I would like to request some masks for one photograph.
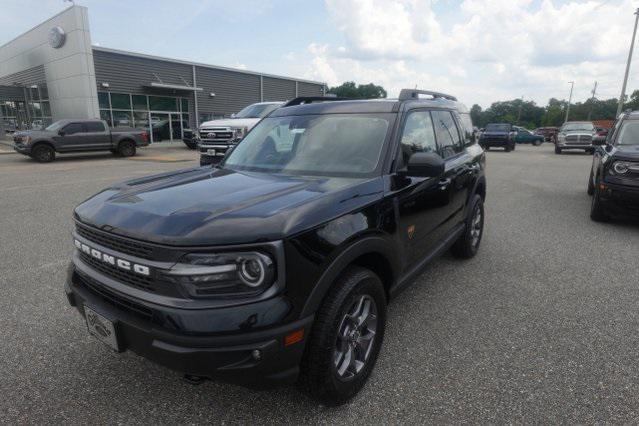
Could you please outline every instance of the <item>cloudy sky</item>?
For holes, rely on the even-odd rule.
[[[88,6],[93,43],[101,46],[316,80],[336,85],[348,80],[364,83],[372,82],[383,85],[393,97],[404,87],[428,88],[454,94],[469,105],[477,103],[486,108],[493,101],[522,97],[544,105],[550,97],[567,98],[571,81],[575,81],[574,99],[584,101],[588,96],[596,79],[600,98],[618,97],[634,21],[633,11],[639,6],[638,0],[252,0],[77,0],[76,4]],[[70,5],[61,0],[0,0],[0,45]],[[639,89],[639,65],[631,68],[629,90]]]

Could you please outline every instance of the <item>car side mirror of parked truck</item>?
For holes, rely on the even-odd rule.
[[[592,142],[593,145],[598,146],[602,146],[606,144],[606,137],[604,136],[594,136]]]
[[[442,157],[435,153],[414,153],[410,158],[408,163],[406,175],[412,177],[436,177],[442,175],[445,170],[445,163]]]

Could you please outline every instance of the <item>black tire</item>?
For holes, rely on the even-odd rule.
[[[605,222],[609,220],[609,217],[604,207],[601,202],[600,197],[599,190],[595,186],[594,193],[592,199],[590,216],[593,221],[600,222]]]
[[[383,341],[386,317],[386,298],[382,282],[376,274],[362,267],[350,266],[342,273],[326,296],[316,316],[300,367],[300,375],[298,383],[299,388],[327,406],[337,406],[345,403],[357,394],[365,384],[375,364]],[[349,332],[349,325],[355,326],[348,318],[355,319],[357,315],[348,315],[361,300],[369,304],[369,311],[370,321],[376,321],[375,331],[371,332],[368,328],[363,332]],[[372,335],[362,366],[348,362],[353,357],[363,356],[358,341],[368,342],[364,337]],[[341,348],[346,349],[351,356],[338,356]],[[346,361],[347,367],[340,375],[339,366],[343,366]],[[376,311],[376,316],[370,314]],[[361,368],[356,372],[351,370]],[[345,337],[339,338],[340,334]]]
[[[590,175],[588,183],[587,190],[588,195],[593,196],[594,194],[594,189],[595,189],[593,181],[594,176],[593,174],[593,170],[591,169]]]
[[[561,147],[560,149],[558,146],[555,146],[555,154],[559,154],[558,155],[562,153]]]
[[[483,200],[480,195],[475,194],[470,204],[469,216],[466,220],[466,226],[464,232],[455,243],[451,249],[452,254],[456,257],[463,259],[469,259],[473,257],[477,254],[483,236],[484,220],[484,211]]]
[[[516,143],[513,143],[511,149],[513,151],[517,150],[516,149]]]
[[[34,147],[31,152],[31,157],[36,161],[42,163],[46,163],[51,162],[55,160],[55,152],[54,148],[49,145],[41,144]]]
[[[511,152],[512,150],[512,149],[510,145],[506,145],[504,148],[505,152]]]
[[[186,147],[191,150],[195,150],[197,148],[197,144],[193,143],[187,143],[185,142]]]
[[[533,145],[536,146],[540,146],[542,143],[543,142],[539,140],[535,140],[534,142],[533,140]]]
[[[119,143],[118,148],[118,152],[119,156],[126,157],[130,157],[135,156],[136,152],[136,146],[134,142],[132,141],[126,140]]]

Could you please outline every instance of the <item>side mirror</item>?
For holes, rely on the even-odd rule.
[[[66,135],[66,132],[64,130],[60,130],[58,133],[58,135],[62,137]]]
[[[234,114],[233,112],[230,117],[231,118],[235,118],[236,116],[235,112]]]
[[[594,136],[592,140],[592,144],[596,146],[602,146],[606,145],[606,137],[604,136]]]
[[[433,153],[414,153],[409,159],[406,175],[413,177],[436,177],[442,175],[445,170],[445,162],[440,155]]]

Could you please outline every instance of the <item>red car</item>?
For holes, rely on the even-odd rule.
[[[544,136],[544,140],[548,142],[553,142],[553,144],[556,140],[559,129],[556,127],[540,127],[542,128],[538,128],[533,132],[537,135],[539,135]]]

